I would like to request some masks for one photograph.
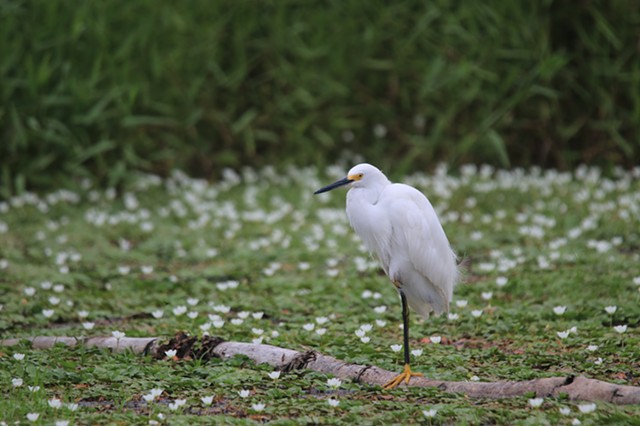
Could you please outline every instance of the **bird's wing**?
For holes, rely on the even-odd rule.
[[[429,281],[447,304],[451,298],[453,287],[457,279],[457,268],[454,254],[450,247],[449,243],[435,211],[429,201],[421,192],[410,186],[402,184],[393,184],[386,187],[379,201],[379,206],[388,213],[388,219],[392,228],[389,244],[393,251],[393,255],[400,255],[408,259],[415,270]]]

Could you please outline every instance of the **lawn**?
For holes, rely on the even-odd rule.
[[[212,184],[177,172],[167,179],[143,175],[120,191],[96,189],[89,180],[75,188],[42,195],[26,194],[0,203],[0,338],[48,335],[95,336],[120,332],[129,337],[159,336],[167,340],[180,331],[201,336],[206,333],[231,341],[260,342],[297,350],[313,349],[346,361],[400,371],[402,355],[396,346],[402,343],[400,304],[396,292],[350,228],[345,215],[343,190],[315,196],[312,191],[343,176],[348,168],[311,169],[226,171],[223,180]],[[506,171],[470,166],[448,172],[443,166],[428,174],[416,174],[396,179],[420,188],[430,198],[465,269],[449,314],[427,320],[411,316],[412,367],[433,379],[464,381],[522,380],[563,375],[580,375],[626,385],[640,386],[640,168],[607,172],[582,166],[571,173],[533,169]],[[429,388],[401,388],[390,391],[305,370],[275,376],[271,368],[240,357],[229,360],[155,360],[150,357],[91,348],[58,346],[49,350],[35,350],[27,342],[0,349],[0,424],[244,424],[262,423],[283,424],[640,424],[640,406],[617,406],[602,402],[593,405],[560,397],[531,401],[533,395],[501,400],[474,399]]]

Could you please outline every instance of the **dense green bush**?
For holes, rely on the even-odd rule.
[[[368,160],[397,171],[424,169],[436,161],[493,163],[502,166],[535,164],[565,168],[580,162],[629,165],[640,160],[640,9],[631,1],[534,2],[388,1],[209,0],[181,2],[158,0],[3,0],[0,4],[0,158],[2,195],[42,187],[66,178],[93,176],[110,185],[117,184],[133,170],[149,170],[162,173],[176,165],[198,175],[215,176],[222,166],[334,162],[345,150],[364,155]]]

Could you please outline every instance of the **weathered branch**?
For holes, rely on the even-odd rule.
[[[382,385],[392,379],[396,373],[373,366],[366,366],[348,363],[314,351],[301,352],[265,344],[254,344],[238,342],[225,342],[219,338],[207,337],[200,339],[180,333],[166,344],[160,344],[159,338],[132,338],[96,337],[81,339],[70,337],[50,337],[46,336],[23,339],[8,339],[0,341],[0,346],[9,346],[17,344],[22,340],[29,340],[35,349],[46,349],[58,344],[73,346],[83,344],[88,347],[108,348],[115,351],[131,350],[135,353],[143,353],[159,359],[164,358],[166,349],[175,349],[177,358],[203,358],[207,359],[212,357],[229,358],[239,355],[246,356],[258,364],[265,363],[285,372],[300,369],[309,369],[344,379],[349,379],[372,385]],[[603,401],[619,404],[640,404],[640,387],[615,384],[579,376],[543,378],[518,382],[508,381],[486,382],[450,382],[417,377],[411,379],[410,386],[435,387],[447,392],[456,392],[479,398],[501,398],[522,396],[530,393],[540,397],[558,396],[565,393],[572,400]]]

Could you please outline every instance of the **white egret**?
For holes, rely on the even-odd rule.
[[[319,194],[344,185],[350,186],[347,196],[346,211],[349,222],[369,250],[376,254],[385,272],[398,291],[402,303],[404,358],[404,371],[384,386],[386,390],[398,386],[403,380],[408,384],[411,376],[423,376],[410,370],[408,306],[427,319],[430,312],[438,314],[448,311],[453,289],[458,279],[458,270],[456,258],[437,216],[429,200],[418,190],[405,184],[393,183],[375,166],[364,163],[353,167],[346,177],[315,192]]]

